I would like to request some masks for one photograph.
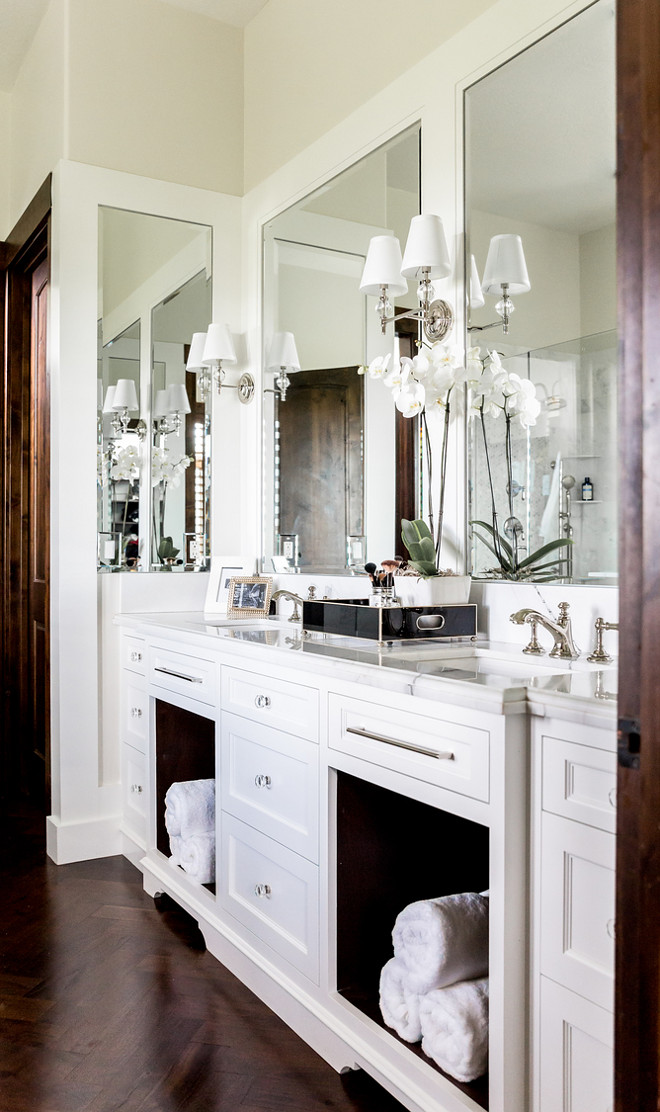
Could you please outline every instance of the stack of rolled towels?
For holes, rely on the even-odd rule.
[[[173,783],[165,793],[165,824],[169,837],[171,860],[202,885],[215,881],[215,779],[200,779]]]
[[[380,1006],[384,1021],[403,1039],[411,1043],[421,1041],[423,1050],[440,1068],[458,1081],[471,1082],[486,1072],[488,1061],[488,893],[469,892],[449,895],[434,899],[414,902],[403,909],[397,917],[392,933],[394,956],[383,967],[380,978]]]

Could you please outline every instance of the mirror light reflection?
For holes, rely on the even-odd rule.
[[[566,561],[557,569],[540,569],[534,578],[580,583],[616,583],[616,369],[614,12],[612,0],[601,0],[468,89],[465,95],[466,265],[470,310],[467,345],[478,346],[483,360],[491,350],[499,354],[503,368],[533,382],[541,409],[536,424],[527,430],[513,423],[511,482],[506,467],[501,415],[485,419],[499,531],[512,544],[512,521],[519,525],[522,557],[555,539],[568,538],[574,542],[558,554]],[[510,232],[522,237],[531,290],[514,298],[509,330],[485,327],[496,317],[492,297],[479,297],[479,284],[492,236]],[[469,429],[469,521],[493,522],[484,440],[477,419]],[[498,576],[496,556],[475,529],[471,546],[472,574]]]
[[[210,454],[210,407],[198,393],[196,375],[186,374],[186,361],[193,332],[207,330],[211,315],[211,230],[207,226],[100,206],[99,215],[98,418],[98,570],[206,570],[209,562]],[[120,409],[117,401],[129,402]]]

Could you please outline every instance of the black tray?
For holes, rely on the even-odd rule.
[[[302,625],[304,630],[351,637],[357,637],[384,642],[407,639],[475,637],[477,629],[476,604],[458,604],[416,607],[399,605],[384,607],[369,606],[369,599],[341,600],[303,601]]]

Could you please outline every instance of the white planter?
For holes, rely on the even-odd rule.
[[[410,606],[427,606],[468,603],[471,581],[471,576],[436,576],[428,579],[409,576],[394,576],[396,594],[402,604]]]

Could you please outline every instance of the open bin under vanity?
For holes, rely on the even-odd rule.
[[[450,813],[339,770],[336,774],[337,874],[337,991],[342,997],[389,1034],[398,1043],[438,1071],[483,1108],[488,1108],[488,1074],[467,1085],[444,1073],[421,1049],[421,1044],[404,1042],[383,1020],[379,1004],[379,980],[382,967],[392,956],[392,929],[397,916],[409,903],[461,892],[484,892],[489,886],[489,829],[481,824]]]

